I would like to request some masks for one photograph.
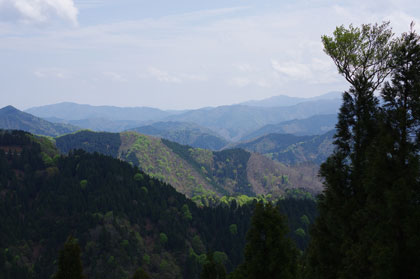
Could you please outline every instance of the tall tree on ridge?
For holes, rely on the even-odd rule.
[[[377,126],[379,115],[378,100],[374,94],[391,71],[392,34],[388,22],[381,25],[364,25],[360,28],[351,26],[347,29],[343,26],[337,27],[332,37],[323,36],[324,51],[332,58],[339,71],[351,85],[349,91],[343,93],[343,104],[340,110],[334,144],[336,148],[334,152],[321,167],[320,176],[324,179],[325,189],[319,199],[319,208],[320,214],[312,230],[312,240],[309,252],[309,272],[313,278],[361,278],[369,269],[368,256],[358,244],[360,236],[358,232],[365,222],[358,209],[363,208],[366,202],[366,193],[362,185],[364,170],[369,164],[368,151],[378,132]]]

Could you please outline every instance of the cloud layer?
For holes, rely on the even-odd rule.
[[[8,22],[21,22],[30,24],[33,23],[37,24],[42,23],[47,23],[52,20],[59,19],[67,21],[74,25],[78,24],[77,18],[78,10],[72,0],[0,0],[0,20]]]

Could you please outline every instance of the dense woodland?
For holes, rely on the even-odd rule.
[[[3,131],[0,138],[1,188],[0,213],[2,218],[0,272],[7,278],[49,278],[56,270],[58,252],[71,234],[81,247],[81,256],[85,274],[90,278],[130,278],[136,269],[140,266],[154,278],[198,278],[206,258],[206,253],[213,251],[216,258],[229,272],[242,261],[246,234],[256,202],[240,206],[234,201],[214,207],[197,207],[195,203],[176,191],[171,186],[150,177],[129,164],[113,158],[96,153],[90,154],[80,150],[71,152],[67,157],[51,153],[50,147],[29,134],[17,131]],[[289,217],[289,234],[295,241],[302,251],[308,244],[308,225],[315,218],[316,208],[313,200],[295,200],[287,199],[278,202],[278,210]]]
[[[253,200],[243,203],[234,198],[207,206],[199,206],[169,185],[144,173],[135,165],[101,154],[72,149],[67,155],[59,155],[51,140],[37,137],[21,131],[1,131],[0,137],[0,215],[2,222],[0,233],[0,278],[65,278],[66,270],[72,269],[75,278],[157,278],[227,278],[234,279],[257,278],[417,278],[420,273],[420,139],[420,37],[413,28],[395,39],[388,23],[337,28],[332,36],[323,36],[324,51],[333,59],[339,71],[351,85],[344,94],[334,137],[334,151],[321,166],[320,172],[325,188],[317,200],[288,198],[270,202]],[[240,163],[249,159],[246,151],[228,150],[211,154],[219,163],[233,158]],[[120,139],[110,134],[105,145],[99,138],[91,143],[93,147],[105,147],[104,153],[115,156],[116,150],[110,147]],[[192,153],[187,147],[166,141],[167,146],[186,160],[192,160]],[[241,171],[225,168],[219,178],[241,175]],[[246,187],[247,182],[243,176],[241,182],[237,187]],[[206,161],[206,153],[194,154]],[[202,172],[214,171],[198,165]]]

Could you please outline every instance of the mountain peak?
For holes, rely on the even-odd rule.
[[[19,111],[19,110],[11,105],[7,105],[9,106],[6,106],[0,109],[0,111],[9,112]]]

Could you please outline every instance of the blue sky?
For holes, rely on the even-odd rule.
[[[390,20],[396,34],[407,31],[410,22],[414,20],[419,28],[420,2],[387,0],[383,1],[332,1],[316,0],[312,1],[226,0],[201,1],[197,0],[154,0],[0,0],[0,94],[0,106],[13,105],[21,109],[36,106],[66,101],[96,105],[137,106],[151,106],[166,109],[182,109],[231,104],[253,99],[261,99],[280,94],[303,97],[315,96],[331,91],[347,89],[348,85],[338,73],[329,58],[323,53],[320,38],[322,34],[331,34],[335,27],[339,25],[370,23]]]

